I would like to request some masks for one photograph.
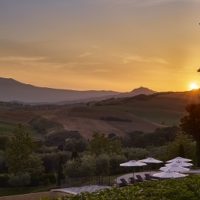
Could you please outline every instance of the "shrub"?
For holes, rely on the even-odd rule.
[[[121,188],[116,188],[108,189],[104,191],[93,193],[91,194],[87,193],[70,197],[64,197],[60,199],[65,200],[119,200],[173,200],[199,200],[200,198],[200,180],[199,176],[195,176],[197,177],[191,177],[179,180],[175,180],[151,181],[147,181],[143,183],[132,186]]]
[[[55,184],[56,182],[56,175],[53,173],[49,173],[41,175],[40,182],[40,184],[44,185]]]
[[[85,177],[94,175],[95,171],[95,160],[92,156],[86,155],[85,155],[80,159],[82,160],[76,160],[68,161],[65,167],[65,174],[69,177],[73,178],[80,177]]]
[[[42,159],[45,170],[45,172],[49,173],[52,172],[56,172],[58,168],[59,159],[61,158],[62,159],[64,163],[68,161],[70,159],[71,155],[71,154],[72,153],[68,152],[62,151],[64,152],[50,153],[46,153],[41,155],[41,159]]]
[[[137,160],[142,159],[148,156],[149,153],[146,149],[142,148],[125,148],[124,150],[124,154],[127,158],[129,160]]]
[[[127,161],[126,157],[122,155],[112,155],[110,158],[110,164],[109,168],[110,166],[109,172],[110,170],[110,175],[114,175],[122,173],[124,170],[124,168],[120,167],[120,163],[122,163],[126,161]]]
[[[0,150],[5,150],[7,146],[9,141],[9,137],[7,136],[0,136]]]
[[[6,171],[7,167],[6,166],[5,153],[2,151],[0,151],[0,173],[3,172],[4,173]]]
[[[0,187],[7,187],[8,186],[9,176],[8,174],[0,174]]]
[[[175,140],[168,145],[168,153],[169,159],[170,159],[177,156],[186,157],[191,158],[189,159],[195,160],[195,143],[191,138],[190,136],[180,133],[176,136]]]
[[[72,161],[68,161],[65,167],[65,173],[68,177],[73,178],[80,177],[80,161],[74,160],[70,160]]]
[[[62,146],[64,147],[65,145],[65,141],[70,138],[73,138],[77,140],[82,139],[82,137],[79,132],[75,131],[57,130],[59,131],[55,131],[50,134],[47,135],[45,139],[45,144],[51,146]]]
[[[109,175],[109,163],[110,165],[109,160],[109,156],[105,154],[103,154],[101,155],[96,158],[96,175]]]
[[[22,174],[14,175],[10,176],[9,183],[10,186],[17,187],[22,186],[26,186],[30,185],[31,181],[31,177],[30,174],[26,173]]]
[[[29,122],[29,123],[33,128],[34,129],[39,133],[41,134],[45,134],[49,132],[51,132],[57,130],[63,129],[63,128],[62,124],[58,123],[48,119],[42,117],[38,117],[34,119]]]

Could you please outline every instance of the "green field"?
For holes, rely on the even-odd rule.
[[[0,135],[8,135],[12,134],[14,130],[16,127],[16,125],[9,123],[4,122],[0,122]]]
[[[15,130],[17,126],[17,124],[4,122],[0,121],[0,137],[1,135],[4,136],[11,136]],[[33,128],[27,125],[24,127],[26,127],[28,132],[34,137],[32,138],[41,138],[41,135],[39,134],[34,130],[33,129]]]

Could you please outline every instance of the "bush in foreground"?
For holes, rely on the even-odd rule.
[[[199,200],[200,198],[200,176],[192,176],[194,177],[189,177],[184,179],[174,180],[153,181],[149,181],[132,186],[121,188],[115,188],[97,193],[89,194],[84,194],[76,196],[70,197],[63,197],[62,200]]]

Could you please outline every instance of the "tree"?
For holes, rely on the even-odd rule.
[[[94,133],[90,142],[89,147],[90,150],[92,154],[95,154],[97,156],[106,152],[108,148],[108,141],[104,134]]]
[[[106,154],[103,154],[99,155],[96,159],[96,174],[99,175],[105,175],[103,176],[109,175],[109,167],[110,169],[109,163],[110,165],[109,160],[109,156]]]
[[[195,147],[194,142],[191,137],[190,135],[182,134],[184,133],[180,133],[176,136],[175,140],[168,145],[168,154],[169,158],[167,159],[173,159],[171,158],[179,156],[183,157],[187,157],[193,159],[194,159],[195,151]]]
[[[92,154],[95,154],[97,156],[104,153],[109,154],[117,153],[117,154],[121,153],[121,141],[117,138],[109,138],[104,135],[105,134],[94,133],[94,134],[90,142],[89,147],[90,150]]]
[[[149,154],[149,153],[147,149],[141,148],[124,148],[123,150],[123,154],[125,155],[128,160],[137,160],[142,159],[150,155]]]
[[[9,172],[15,175],[23,174],[26,173],[35,174],[42,171],[42,167],[41,166],[42,164],[39,159],[34,156],[33,155],[33,151],[34,147],[32,139],[26,129],[26,128],[21,125],[19,125],[15,131],[13,136],[10,141],[7,150],[6,148],[6,153],[8,168]]]
[[[1,150],[5,151],[6,147],[7,146],[9,141],[9,137],[7,136],[0,136],[0,150]]]
[[[127,158],[123,155],[114,154],[110,156],[110,161],[109,159],[110,165],[109,163],[110,170],[109,168],[110,175],[122,174],[124,172],[124,168],[119,166],[121,165],[119,164],[126,162],[127,160]]]
[[[89,155],[83,155],[83,157],[79,160],[71,160],[66,163],[65,168],[65,174],[69,177],[73,178],[82,177],[86,177],[93,176],[95,172],[95,158],[93,156]]]
[[[83,138],[67,138],[65,141],[64,149],[67,151],[74,152],[72,153],[76,152],[76,153],[85,151],[87,146],[86,140]]]
[[[181,125],[180,125],[184,133],[191,135],[196,142],[196,151],[197,165],[200,166],[200,104],[191,104],[186,107],[187,115],[181,119]]]

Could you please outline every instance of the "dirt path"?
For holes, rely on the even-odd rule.
[[[51,197],[51,196],[50,192],[41,192],[39,193],[32,193],[21,195],[10,196],[0,197],[0,200],[39,200],[43,197]]]

